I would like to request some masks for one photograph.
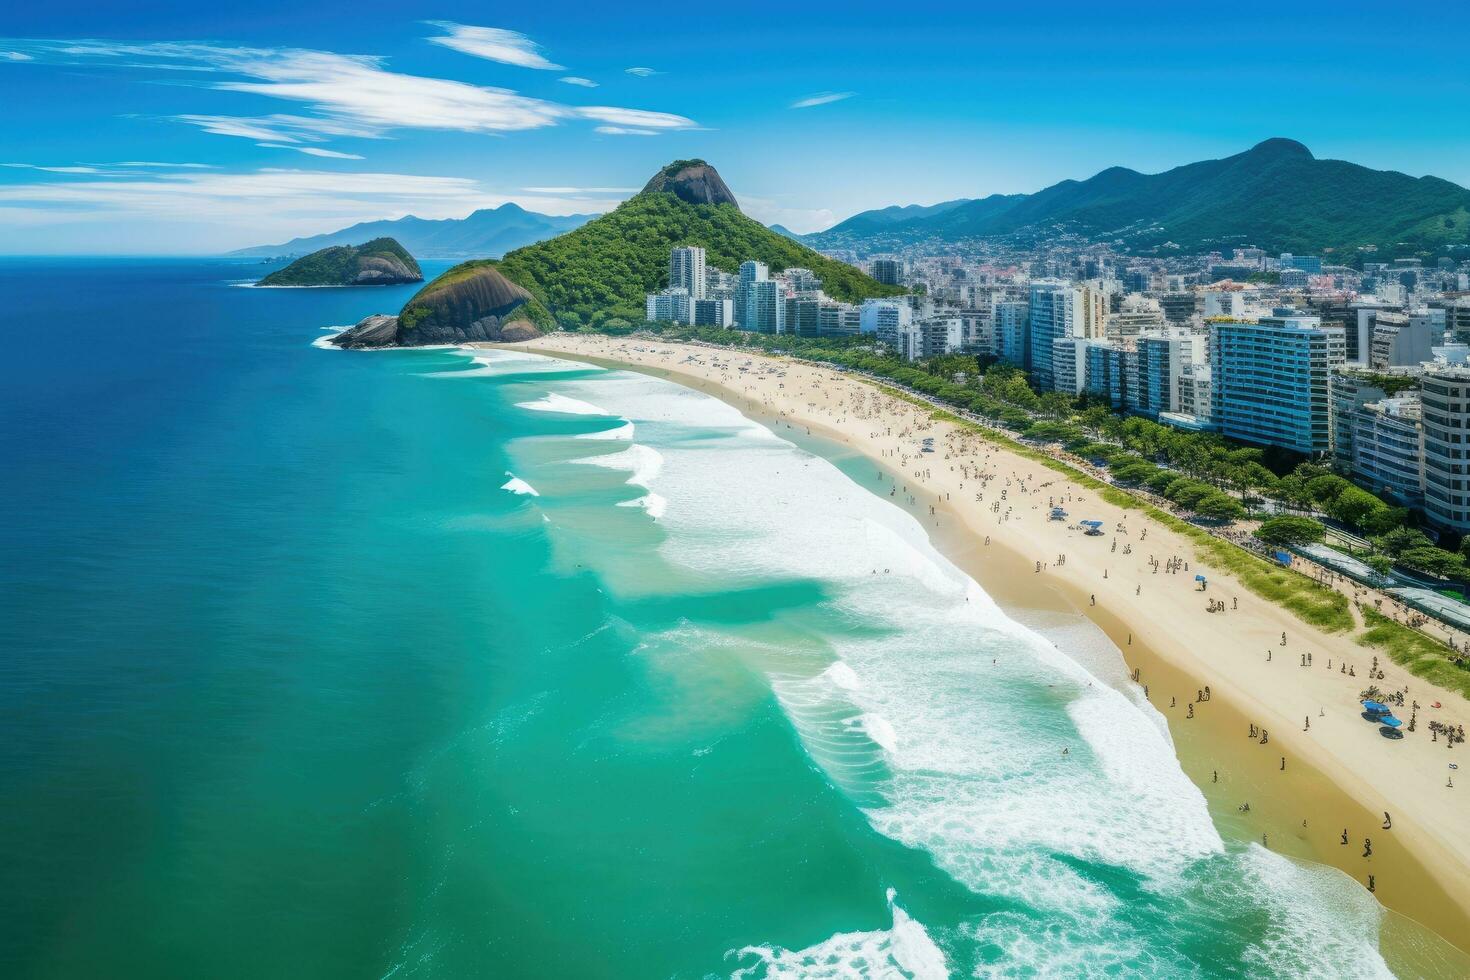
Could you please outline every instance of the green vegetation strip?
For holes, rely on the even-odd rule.
[[[1444,645],[1368,607],[1360,607],[1367,627],[1357,640],[1360,645],[1383,652],[1395,663],[1406,668],[1415,675],[1435,685],[1470,698],[1470,674],[1461,663],[1450,658]]]

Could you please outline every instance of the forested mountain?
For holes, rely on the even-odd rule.
[[[1445,180],[1371,169],[1343,161],[1316,159],[1304,145],[1287,139],[1271,139],[1235,156],[1186,165],[1153,175],[1115,166],[1083,181],[1067,180],[1030,195],[1000,195],[917,210],[891,208],[861,213],[827,231],[802,239],[817,247],[995,238],[1042,241],[1068,232],[1140,253],[1200,252],[1251,244],[1274,252],[1335,253],[1346,258],[1366,246],[1387,254],[1444,253],[1470,244],[1470,190]]]

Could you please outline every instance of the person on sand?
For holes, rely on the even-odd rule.
[[[1384,819],[1382,825],[1382,829],[1387,830],[1391,829],[1392,825],[1390,814],[1386,811],[1384,813]]]
[[[1362,857],[1367,858],[1372,856],[1372,849],[1371,838],[1364,838],[1364,851]]]
[[[1341,837],[1341,844],[1346,846],[1349,842],[1349,837],[1347,828],[1344,828]]]

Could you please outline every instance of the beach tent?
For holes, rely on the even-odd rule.
[[[1103,522],[1095,520],[1078,522],[1085,528],[1085,534],[1096,536],[1102,534],[1101,528]]]
[[[1398,728],[1402,725],[1402,721],[1399,719],[1390,715],[1385,715],[1379,719],[1378,719],[1381,724],[1394,728]]]
[[[1388,714],[1392,709],[1385,705],[1375,701],[1365,701],[1362,703],[1365,710],[1374,713]]]

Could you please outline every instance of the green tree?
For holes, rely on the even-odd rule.
[[[1318,542],[1324,540],[1326,529],[1321,523],[1311,518],[1287,515],[1272,517],[1262,523],[1255,533],[1256,537],[1269,544],[1282,545]]]
[[[1220,521],[1230,521],[1237,520],[1245,516],[1245,510],[1239,501],[1225,493],[1217,491],[1199,500],[1193,507],[1194,512],[1200,516],[1208,519]]]

